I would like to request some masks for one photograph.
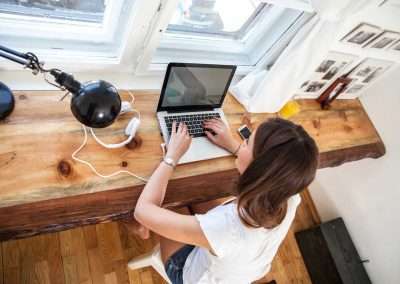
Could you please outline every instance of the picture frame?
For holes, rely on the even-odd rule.
[[[361,47],[365,46],[376,38],[378,37],[384,32],[380,27],[366,23],[361,23],[358,25],[352,30],[343,37],[340,41],[344,43],[353,45]]]
[[[342,92],[351,81],[351,79],[347,77],[347,74],[344,74],[338,78],[333,82],[329,85],[329,86],[316,100],[320,105],[322,110],[323,109],[329,109],[331,104]]]
[[[315,68],[313,73],[301,84],[296,92],[296,95],[305,98],[316,98],[327,89],[331,82],[332,82],[346,71],[352,64],[358,60],[358,56],[351,54],[330,51],[326,56]]]
[[[399,32],[389,31],[385,31],[383,32],[368,43],[364,46],[372,49],[377,49],[384,50],[389,49],[392,45],[400,40],[400,34]]]
[[[382,1],[379,5],[379,6],[383,6],[393,9],[400,9],[400,1],[398,0],[382,0]]]
[[[359,97],[372,83],[374,83],[395,64],[394,62],[380,59],[370,58],[366,58],[347,76],[352,80],[344,89],[341,94],[341,98],[351,99]]]
[[[398,52],[400,53],[400,39],[398,40],[392,44],[389,48],[389,50],[393,51]]]

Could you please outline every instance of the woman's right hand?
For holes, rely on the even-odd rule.
[[[239,142],[234,139],[229,129],[224,122],[220,119],[212,119],[204,121],[203,127],[206,129],[205,133],[210,141],[219,146],[227,150],[232,153],[236,151],[240,144]],[[210,132],[211,130],[215,135]]]

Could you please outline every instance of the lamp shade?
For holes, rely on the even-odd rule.
[[[81,84],[79,89],[71,93],[73,96],[71,102],[71,110],[74,116],[84,125],[94,128],[103,128],[112,124],[119,114],[121,109],[121,100],[116,88],[108,82],[102,80],[92,81]]]
[[[0,82],[0,119],[4,119],[6,117],[13,111],[15,102],[14,101],[14,97],[10,89],[4,84]]]

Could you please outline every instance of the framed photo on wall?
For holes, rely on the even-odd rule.
[[[359,58],[355,55],[336,52],[329,52],[323,61],[315,68],[313,73],[310,75],[309,79],[303,82],[296,93],[296,95],[307,98],[316,98],[329,86],[331,82],[338,77],[350,66]]]
[[[380,27],[376,26],[366,23],[361,23],[352,30],[341,39],[341,42],[354,45],[361,47],[365,46],[376,38],[381,34],[383,33],[383,31]]]
[[[400,40],[397,41],[390,46],[390,50],[399,52],[400,54]]]
[[[345,98],[349,99],[358,97],[363,91],[382,77],[382,75],[394,65],[394,62],[383,60],[371,58],[367,58],[360,63],[348,76],[352,80],[350,84],[347,85],[340,96],[341,98]]]
[[[387,49],[390,47],[400,39],[400,33],[396,32],[388,31],[384,31],[384,32],[371,41],[365,46],[368,48],[376,49],[380,49],[382,50]]]

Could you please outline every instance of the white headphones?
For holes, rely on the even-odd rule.
[[[107,144],[101,141],[95,134],[93,128],[90,128],[90,131],[96,142],[106,148],[111,149],[119,148],[124,146],[131,142],[135,135],[140,125],[140,113],[132,108],[132,106],[130,102],[124,101],[121,106],[121,110],[119,114],[119,115],[123,115],[123,114],[132,112],[137,114],[138,117],[133,117],[129,122],[125,129],[125,134],[128,138],[124,141],[120,143],[116,144]]]
[[[116,144],[107,144],[99,140],[96,136],[92,128],[90,130],[93,136],[98,143],[104,147],[112,149],[122,147],[127,144],[130,143],[135,136],[140,124],[140,112],[132,108],[132,105],[134,101],[134,98],[131,92],[128,92],[132,99],[131,102],[122,102],[121,108],[120,115],[131,112],[136,113],[137,117],[132,118],[125,129],[125,135],[129,137],[124,141],[120,143]],[[109,174],[103,174],[97,171],[95,167],[89,162],[81,159],[77,157],[77,154],[84,148],[87,143],[88,137],[86,127],[82,124],[82,128],[84,135],[84,139],[81,145],[71,155],[73,160],[77,161],[86,165],[97,175],[103,178],[110,178],[119,174],[124,173],[128,174],[146,183],[148,179],[138,175],[127,170],[120,170],[116,172]]]

